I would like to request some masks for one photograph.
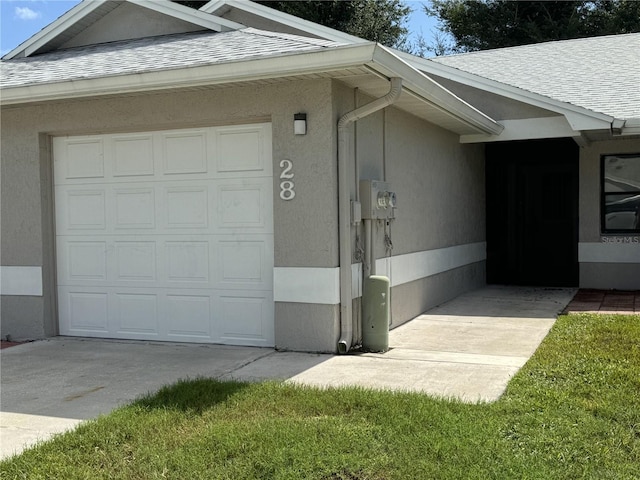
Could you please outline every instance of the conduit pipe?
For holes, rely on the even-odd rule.
[[[351,213],[349,169],[351,163],[351,134],[349,128],[351,124],[396,102],[399,98],[402,91],[402,79],[394,77],[390,79],[391,84],[389,92],[384,96],[343,115],[338,122],[338,158],[339,222],[340,282],[340,325],[341,333],[337,348],[339,354],[347,353],[352,346],[353,338],[352,291],[352,274],[351,265],[352,261],[351,226]]]

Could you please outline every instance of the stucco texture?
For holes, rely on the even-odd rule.
[[[55,309],[54,224],[51,188],[52,158],[50,152],[51,136],[144,131],[271,121],[273,136],[274,227],[275,267],[337,267],[339,263],[337,186],[337,121],[344,113],[371,100],[335,80],[290,81],[268,85],[205,89],[52,103],[2,109],[2,265],[43,266],[43,297],[14,297],[3,303],[2,335],[10,334],[15,338],[38,338],[55,333],[56,317]],[[460,145],[457,135],[391,107],[365,118],[352,127],[355,140],[351,146],[356,161],[349,186],[355,199],[359,177],[389,181],[398,195],[397,218],[390,223],[394,256],[485,241],[484,153],[481,145]],[[275,303],[276,347],[292,350],[334,351],[339,333],[339,317],[337,305]],[[393,317],[396,325],[439,303],[484,283],[484,262],[452,273],[394,288]],[[280,160],[292,161],[296,195],[294,201],[282,201],[279,196]],[[307,113],[307,135],[297,136],[293,133],[293,115],[299,112]],[[377,229],[374,255],[379,258],[385,256],[383,237]],[[362,238],[362,227],[352,228],[352,239]]]
[[[89,99],[2,109],[1,184],[1,264],[16,266],[43,266],[43,296],[6,299],[3,303],[2,335],[10,334],[15,338],[38,338],[51,333],[55,320],[55,286],[53,278],[54,226],[50,177],[53,166],[49,145],[52,136],[157,130],[271,121],[273,133],[274,224],[275,267],[334,267],[338,266],[337,187],[333,123],[335,114],[331,101],[333,84],[331,80],[290,81],[272,85],[165,92],[156,94]],[[280,162],[284,158],[294,163],[296,201],[285,202],[279,198]],[[308,112],[308,131],[303,137],[293,134],[293,116],[299,112]],[[328,330],[334,328],[335,318],[330,316],[318,320],[328,322]]]
[[[419,252],[485,241],[485,211],[484,146],[459,144],[458,136],[439,127],[398,110],[391,106],[359,121],[355,126],[357,170],[360,179],[386,180],[397,194],[398,204],[394,218],[386,228],[393,242],[393,251],[387,250],[384,240],[385,226],[378,221],[373,228],[375,258]],[[471,289],[485,285],[484,261],[468,266],[394,287],[392,291],[392,319],[394,326],[404,322],[432,307]],[[360,95],[356,97],[359,106],[371,100]],[[360,239],[365,232],[359,231]]]

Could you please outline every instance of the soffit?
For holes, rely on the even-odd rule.
[[[640,117],[640,44],[640,32],[542,43],[468,53],[443,57],[434,57],[431,61],[526,91],[541,95],[564,103],[580,107],[616,118],[625,119]]]
[[[448,112],[430,102],[421,95],[415,93],[405,85],[399,99],[393,104],[393,108],[397,108],[442,128],[462,135],[479,133],[477,129],[458,119]],[[389,82],[386,77],[367,68],[368,74],[338,76],[334,77],[352,88],[356,88],[362,93],[374,99],[386,95],[390,87]]]
[[[222,33],[198,32],[109,43],[58,51],[2,62],[3,104],[29,103],[66,98],[78,99],[106,95],[120,95],[145,91],[168,91],[180,88],[209,88],[215,85],[260,85],[305,79],[330,78],[337,79],[371,97],[380,97],[388,94],[390,77],[405,77],[403,92],[395,107],[461,135],[495,131],[496,124],[425,76],[382,48],[373,44],[346,46],[335,42],[247,28],[242,30]]]

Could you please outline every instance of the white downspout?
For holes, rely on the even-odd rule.
[[[402,91],[402,79],[395,77],[390,79],[391,83],[390,90],[386,95],[343,115],[338,122],[338,167],[339,211],[340,290],[340,324],[341,334],[338,344],[338,353],[344,354],[348,352],[352,345],[353,339],[352,303],[351,238],[351,210],[349,180],[350,151],[351,137],[349,126],[356,121],[390,105],[397,101]]]

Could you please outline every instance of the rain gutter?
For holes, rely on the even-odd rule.
[[[399,99],[402,92],[402,78],[394,77],[390,79],[391,85],[389,91],[386,95],[343,115],[338,122],[338,165],[339,215],[340,275],[340,329],[341,333],[337,348],[338,353],[344,354],[349,351],[354,341],[353,337],[352,290],[352,274],[351,209],[349,168],[352,163],[351,148],[351,134],[349,126],[353,123],[394,103]]]

